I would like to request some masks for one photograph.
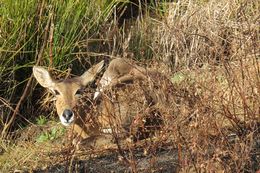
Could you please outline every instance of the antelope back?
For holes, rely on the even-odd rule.
[[[84,97],[80,99],[74,110],[75,113],[82,114],[83,111],[85,116],[77,123],[82,125],[88,135],[92,135],[94,127],[98,126],[100,132],[107,133],[114,133],[118,136],[123,138],[131,136],[135,139],[146,138],[149,132],[159,128],[162,123],[162,118],[161,120],[160,114],[153,105],[150,98],[146,95],[150,89],[148,85],[143,82],[139,81],[135,81],[129,84],[127,83],[115,86],[114,87],[103,92],[97,100],[93,100],[91,94],[86,92]],[[149,131],[146,127],[149,125]],[[147,131],[147,134],[144,132]],[[84,108],[88,107],[88,109]]]

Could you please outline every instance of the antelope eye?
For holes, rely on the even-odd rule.
[[[60,95],[60,94],[58,90],[54,90],[55,95]]]
[[[76,95],[82,95],[83,91],[82,89],[78,89],[75,94]]]

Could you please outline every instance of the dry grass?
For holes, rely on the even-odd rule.
[[[251,172],[259,169],[259,138],[259,95],[257,87],[259,86],[256,80],[259,76],[256,70],[260,64],[253,59],[249,59],[242,62],[238,61],[227,64],[229,68],[222,66],[215,66],[205,65],[201,68],[190,70],[184,70],[176,74],[182,80],[174,80],[174,96],[170,106],[167,110],[164,108],[163,115],[165,124],[156,136],[147,140],[121,145],[121,156],[128,160],[125,166],[130,167],[133,172],[143,170],[141,164],[138,160],[141,147],[144,152],[142,157],[154,157],[154,163],[156,163],[156,157],[160,152],[159,148],[170,148],[175,149],[178,156],[178,164],[171,162],[179,172],[206,172],[210,171],[215,172],[219,171],[230,172]],[[83,150],[76,150],[66,142],[71,139],[65,133],[64,137],[42,143],[34,143],[36,136],[25,140],[21,138],[0,157],[3,161],[2,163],[4,170],[13,170],[13,168],[25,170],[34,169],[62,169],[56,166],[61,164],[63,169],[77,169],[73,166],[67,164],[79,160],[88,160],[94,157],[105,155],[104,157],[110,158],[104,153],[110,153],[111,150],[116,152],[116,145],[108,147]],[[155,170],[159,171],[159,168],[153,166],[146,170]],[[83,170],[82,166],[79,166],[78,170]],[[41,130],[48,131],[51,127]],[[242,74],[242,69],[246,69],[243,73]]]
[[[243,67],[240,62],[229,64],[228,69],[225,66],[213,67],[208,66],[186,74],[188,81],[182,83],[178,91],[178,94],[182,93],[181,100],[179,103],[172,107],[180,116],[173,121],[174,126],[170,124],[169,129],[172,127],[170,135],[174,138],[173,143],[184,150],[180,165],[182,170],[188,171],[192,169],[199,171],[217,171],[224,170],[227,172],[250,172],[258,169],[259,159],[259,103],[258,80],[251,80],[259,77],[258,72],[254,70],[260,66],[259,62],[256,64],[254,60],[250,59],[249,62],[243,62]],[[246,66],[247,72],[241,72]]]
[[[80,61],[87,57],[95,57],[100,54],[104,55],[125,57],[142,61],[147,66],[157,69],[173,81],[173,88],[169,88],[172,92],[172,100],[160,110],[163,112],[164,125],[155,138],[123,146],[121,156],[125,157],[129,162],[124,164],[125,170],[149,172],[160,172],[160,168],[155,168],[156,158],[165,145],[176,151],[177,163],[169,162],[176,165],[176,172],[255,172],[260,169],[260,106],[260,87],[259,20],[260,3],[256,1],[245,0],[241,1],[235,1],[219,0],[194,2],[186,0],[168,4],[172,10],[159,17],[154,18],[149,15],[146,15],[134,22],[135,25],[125,24],[125,30],[117,28],[113,22],[104,24],[95,36],[102,39],[103,44],[97,48],[89,42],[80,41],[77,46],[79,51],[75,54]],[[110,150],[100,148],[92,150],[78,151],[67,143],[71,139],[64,134],[59,138],[42,143],[36,143],[37,135],[28,139],[2,140],[0,154],[0,168],[4,171],[45,169],[63,163],[67,171],[72,167],[73,160],[88,160],[94,155],[102,155]],[[144,148],[145,152],[141,157],[152,157],[149,168],[145,170],[140,168],[140,159],[137,152],[140,148]],[[47,112],[56,112],[47,108]],[[47,131],[52,125],[42,130]],[[112,152],[118,151],[113,147]],[[22,131],[29,131],[29,127]]]

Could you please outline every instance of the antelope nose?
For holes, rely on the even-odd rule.
[[[65,120],[69,121],[73,115],[73,112],[71,110],[67,109],[65,109],[62,116],[66,119]]]

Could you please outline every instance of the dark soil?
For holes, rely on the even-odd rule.
[[[134,157],[135,158],[131,160],[136,164],[130,164],[123,161],[118,153],[119,152],[110,152],[100,156],[94,158],[82,159],[74,161],[70,165],[70,160],[66,163],[55,165],[46,169],[42,170],[38,170],[34,172],[40,173],[47,172],[55,173],[74,172],[82,172],[95,173],[118,172],[160,172],[169,173],[177,171],[178,160],[177,151],[174,149],[167,148],[156,151],[154,154],[150,154],[146,156],[144,154],[141,150],[133,152]],[[125,157],[130,157],[129,153],[125,153]]]

